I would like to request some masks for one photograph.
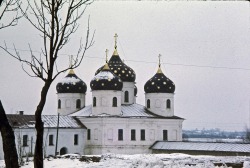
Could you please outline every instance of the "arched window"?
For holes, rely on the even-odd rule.
[[[117,107],[117,98],[115,97],[113,97],[113,107]]]
[[[129,92],[127,91],[125,91],[125,96],[124,94],[125,98],[125,102],[129,102]]]
[[[61,109],[61,100],[59,98],[58,103],[58,109]]]
[[[166,105],[167,109],[170,109],[171,107],[171,103],[170,99],[167,99]]]
[[[76,101],[76,108],[79,108],[77,109],[81,108],[81,101],[82,100],[78,99]]]
[[[93,107],[96,107],[96,97],[93,97]]]
[[[148,99],[147,102],[147,108],[150,108],[150,99]]]

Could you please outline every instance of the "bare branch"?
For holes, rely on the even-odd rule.
[[[88,5],[89,5],[94,1],[88,0],[83,1],[65,0],[40,0],[40,4],[35,0],[33,1],[27,1],[28,6],[25,8],[21,7],[21,4],[19,3],[20,10],[22,14],[31,24],[31,25],[41,33],[40,35],[43,39],[43,48],[41,48],[42,54],[40,54],[40,58],[33,53],[31,48],[29,45],[30,54],[31,56],[29,61],[23,58],[14,46],[15,54],[11,53],[7,48],[5,43],[5,47],[0,46],[3,49],[11,56],[21,62],[29,66],[31,71],[33,75],[29,74],[29,76],[36,76],[44,81],[49,80],[53,81],[59,74],[68,70],[69,68],[68,66],[64,68],[59,70],[56,64],[56,60],[60,57],[59,51],[70,41],[71,34],[75,33],[79,26],[78,20],[82,17]],[[90,34],[89,29],[89,24],[90,16],[87,23],[87,31],[85,40],[85,44],[83,44],[81,39],[79,48],[73,62],[72,68],[78,67],[81,63],[86,52],[94,43],[93,41],[95,32],[93,34],[90,40],[89,39]],[[66,11],[65,15],[61,15],[62,10]],[[47,75],[44,77],[43,71]],[[56,69],[55,68],[56,72],[54,72],[54,65]],[[44,59],[45,64],[42,63]],[[25,72],[27,73],[27,69]]]
[[[91,40],[89,40],[90,33],[89,26],[90,17],[88,18],[85,44],[80,41],[80,45],[76,55],[72,66],[66,66],[59,69],[57,62],[59,59],[61,50],[70,40],[71,35],[76,32],[79,26],[79,20],[83,15],[87,6],[94,2],[90,0],[51,0],[40,0],[40,4],[35,0],[31,1],[27,0],[28,8],[23,8],[19,2],[20,10],[22,14],[34,28],[39,31],[43,41],[42,53],[38,54],[32,50],[31,46],[29,44],[30,57],[30,61],[18,51],[14,44],[14,53],[10,52],[6,44],[0,48],[7,52],[12,57],[21,62],[23,71],[31,77],[35,77],[41,79],[44,83],[43,88],[42,86],[40,101],[35,112],[36,122],[35,126],[37,133],[34,161],[34,167],[43,167],[43,157],[42,150],[43,136],[43,123],[41,117],[42,112],[45,105],[48,91],[55,78],[60,74],[72,68],[78,67],[81,63],[86,52],[94,43],[93,41],[95,32],[93,34]],[[29,71],[24,67],[25,65],[29,67]],[[16,0],[7,0],[10,1],[18,1]]]
[[[0,3],[0,29],[7,28],[5,27],[16,26],[18,22],[18,20],[23,16],[18,13],[20,7],[18,1],[19,0],[1,0]],[[5,23],[1,23],[3,22],[3,19],[6,14],[7,12],[9,15],[13,15],[13,16],[10,20],[6,20]]]
[[[87,50],[88,49],[94,44],[94,40],[95,30],[94,33],[92,35],[90,42],[89,41],[89,34],[90,36],[89,30],[89,26],[90,16],[88,19],[87,33],[86,34],[85,44],[83,47],[82,40],[83,39],[81,39],[79,48],[76,56],[74,60],[74,64],[73,62],[72,66],[57,72],[58,73],[54,76],[53,80],[59,75],[64,72],[65,72],[70,69],[74,69],[78,67],[78,65],[79,67]]]

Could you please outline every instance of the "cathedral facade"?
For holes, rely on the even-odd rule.
[[[106,63],[96,71],[95,75],[91,81],[90,86],[92,94],[92,105],[85,106],[85,95],[87,88],[86,83],[79,78],[71,68],[68,75],[57,84],[58,106],[58,114],[63,115],[75,116],[87,127],[86,140],[84,150],[84,154],[122,153],[124,154],[147,153],[151,153],[149,148],[157,141],[182,141],[182,123],[184,119],[174,115],[174,98],[175,84],[168,78],[164,74],[161,69],[160,57],[157,73],[144,84],[145,98],[145,106],[136,103],[137,88],[135,84],[136,74],[133,69],[126,65],[121,59],[118,53],[116,41],[117,36],[116,34],[114,51],[109,61],[106,55]]]

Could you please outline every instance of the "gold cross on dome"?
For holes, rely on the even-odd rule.
[[[73,56],[72,54],[69,58],[69,67],[72,68],[73,64]]]
[[[160,73],[162,73],[161,66],[161,54],[159,54],[158,58],[159,56],[159,65],[157,66],[159,66],[157,71],[158,75]]]
[[[159,56],[159,68],[161,65],[161,56],[163,55],[159,54],[158,58]]]
[[[105,50],[106,56],[106,64],[108,61],[108,49]]]
[[[115,39],[115,50],[117,47],[117,40],[118,36],[116,32],[114,37]]]

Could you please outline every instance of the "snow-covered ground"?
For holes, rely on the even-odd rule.
[[[79,161],[76,157],[72,158],[49,159],[45,159],[44,162],[46,168],[191,168],[189,167],[196,168],[205,168],[224,167],[228,167],[225,163],[243,163],[243,168],[250,168],[250,157],[245,157],[241,156],[237,157],[229,156],[195,156],[183,154],[179,154],[143,154],[129,155],[111,154],[107,154],[100,156],[101,158],[100,162],[83,162]],[[29,162],[21,168],[33,168],[33,162]],[[2,159],[0,162],[0,168],[4,168],[4,162]],[[215,166],[214,163],[218,163],[223,166]]]

